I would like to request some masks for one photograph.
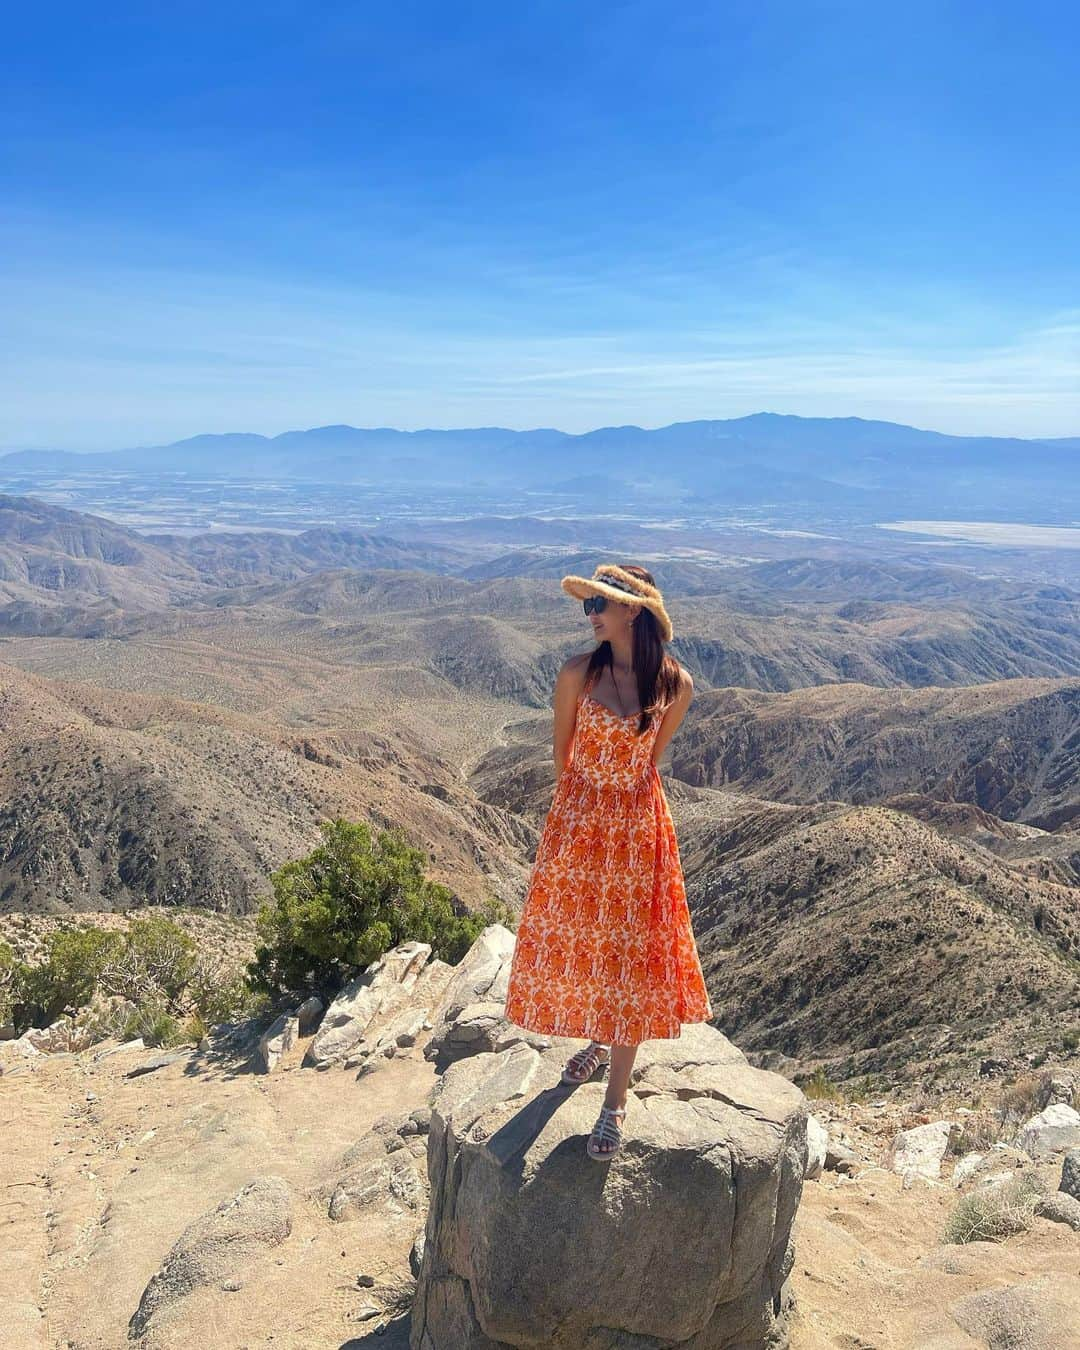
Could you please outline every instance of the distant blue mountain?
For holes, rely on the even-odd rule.
[[[0,474],[98,469],[293,478],[312,481],[435,486],[485,482],[493,486],[546,487],[594,475],[646,489],[652,479],[710,497],[734,490],[740,500],[831,502],[902,496],[912,505],[925,500],[989,507],[1076,491],[1080,477],[1080,438],[1033,439],[955,436],[884,421],[759,413],[737,419],[685,422],[650,430],[634,426],[607,427],[576,435],[549,428],[521,431],[495,427],[408,431],[340,425],[289,431],[273,437],[241,432],[200,435],[165,446],[142,447],[87,455],[58,450],[13,452],[0,457]]]

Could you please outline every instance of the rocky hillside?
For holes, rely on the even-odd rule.
[[[1057,831],[1080,818],[1080,680],[1010,680],[959,688],[886,691],[855,683],[771,695],[738,688],[706,691],[696,698],[674,749],[673,771],[686,781],[704,785],[729,786],[780,801],[801,802],[834,799],[866,804],[904,793],[917,793],[945,802],[967,802],[997,816]]]
[[[500,527],[527,539],[529,524],[552,532],[546,545],[493,558],[481,522],[463,522],[462,538],[403,540],[373,529],[321,528],[290,534],[260,531],[141,535],[96,516],[72,512],[28,497],[0,496],[0,636],[141,637],[156,633],[212,631],[226,608],[231,620],[276,629],[301,615],[311,619],[317,644],[332,643],[350,624],[402,659],[412,646],[430,647],[429,629],[444,620],[466,635],[471,624],[500,639],[512,665],[530,664],[537,637],[552,654],[580,640],[583,620],[557,586],[564,571],[590,572],[597,557],[566,550],[571,540],[545,521],[501,520]],[[662,578],[676,615],[675,651],[705,688],[735,686],[776,692],[848,680],[887,687],[966,684],[1014,678],[1080,676],[1080,594],[1066,586],[979,576],[974,569],[883,562],[862,544],[851,558],[798,557],[722,567],[679,558],[664,559]],[[496,689],[533,703],[526,679],[486,686],[482,652],[471,662],[466,655],[451,659],[445,674],[463,689]]]
[[[710,838],[700,828],[689,831],[682,851],[693,871],[693,921],[719,1024],[747,1050],[775,1051],[803,1062],[825,1062],[833,1074],[876,1073],[955,1082],[977,1077],[983,1057],[1011,1057],[1058,1048],[1080,1025],[1080,890],[1020,873],[976,842],[947,837],[901,811],[832,803],[813,808],[784,808],[762,803]]]
[[[133,532],[105,518],[50,505],[32,498],[0,494],[0,632],[28,634],[74,630],[110,632],[123,611],[156,611],[191,597],[201,588],[196,572],[186,563]]]
[[[318,821],[341,815],[382,826],[399,825],[432,856],[431,874],[474,903],[486,894],[520,890],[521,854],[532,842],[529,827],[497,810],[475,802],[449,769],[404,728],[391,738],[377,733],[306,734],[212,704],[45,679],[0,664],[0,910],[46,912],[179,902],[242,914],[267,893],[269,872],[319,843]]]

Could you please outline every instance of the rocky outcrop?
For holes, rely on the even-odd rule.
[[[411,1048],[415,1043],[422,1030],[430,1025],[426,1008],[406,1005],[386,1020],[384,1024],[369,1032],[343,1063],[346,1068],[358,1070],[358,1076],[375,1068],[382,1060],[394,1057],[399,1050]]]
[[[396,1215],[423,1210],[427,1201],[426,1138],[430,1109],[424,1105],[400,1120],[382,1117],[375,1121],[370,1130],[345,1152],[327,1179],[315,1188],[311,1198],[325,1206],[329,1218],[336,1222],[355,1218],[373,1207]]]
[[[807,1164],[807,1102],[798,1088],[776,1074],[749,1066],[741,1052],[708,1025],[687,1025],[677,1040],[647,1042],[638,1051],[631,1082],[625,1148],[610,1162],[599,1166],[585,1156],[584,1143],[604,1095],[600,1082],[570,1088],[559,1083],[566,1045],[539,1049],[520,1040],[497,1053],[474,1055],[449,1065],[433,1095],[427,1157],[430,1199],[411,1330],[410,1350],[495,1350],[510,1345],[547,1350],[744,1350],[784,1345],[790,1307],[791,1228]]]
[[[267,1029],[260,1039],[254,1058],[255,1068],[261,1072],[272,1072],[278,1065],[282,1057],[294,1044],[299,1034],[300,1023],[298,1016],[282,1013]]]
[[[304,1062],[323,1069],[343,1060],[357,1047],[375,1018],[397,1010],[412,1000],[413,990],[431,953],[431,945],[415,941],[402,944],[385,953],[380,959],[369,964],[361,974],[347,984],[330,1005],[306,1053]]]
[[[22,1038],[43,1054],[76,1053],[89,1047],[96,1040],[93,1032],[87,1027],[78,1025],[69,1017],[63,1016],[44,1028],[30,1028]]]
[[[523,1042],[541,1050],[552,1043],[552,1038],[536,1034],[512,1024],[505,1016],[505,1001],[515,941],[515,935],[501,924],[492,924],[483,930],[459,965],[455,967],[433,1017],[434,1028],[424,1050],[425,1058],[434,1062],[440,1073],[453,1062],[473,1054],[500,1051],[512,1043]]]
[[[292,1232],[292,1201],[288,1186],[281,1177],[271,1176],[257,1178],[188,1226],[171,1249],[158,1273],[151,1279],[129,1324],[129,1339],[141,1338],[152,1324],[172,1311],[175,1304],[201,1286],[218,1285],[233,1278],[260,1252],[278,1245]]]

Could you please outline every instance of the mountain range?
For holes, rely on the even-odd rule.
[[[598,477],[629,492],[693,493],[725,503],[798,502],[873,506],[879,499],[900,506],[959,504],[980,509],[1057,501],[1080,482],[1080,437],[1041,439],[952,435],[884,421],[855,418],[811,418],[763,412],[736,419],[691,421],[648,430],[637,426],[606,427],[576,435],[549,428],[522,431],[503,428],[401,430],[334,425],[267,436],[246,432],[199,435],[173,443],[88,454],[55,449],[14,451],[0,457],[0,474],[97,470],[248,475],[381,485],[509,486],[584,493],[597,490]]]

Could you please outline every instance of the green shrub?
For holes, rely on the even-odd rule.
[[[186,1039],[183,1027],[160,999],[150,999],[136,1008],[127,1018],[121,1031],[121,1040],[128,1040],[141,1037],[148,1046],[170,1046]]]
[[[1065,1052],[1070,1053],[1080,1048],[1080,1029],[1072,1028],[1062,1033],[1062,1047]]]
[[[961,1198],[956,1205],[945,1226],[942,1239],[948,1243],[963,1243],[975,1241],[999,1241],[1030,1228],[1038,1199],[1042,1193],[1042,1188],[1037,1178],[1029,1174],[1021,1174],[998,1184],[982,1187]]]
[[[839,1085],[835,1083],[829,1078],[824,1066],[819,1065],[800,1085],[805,1096],[810,1099],[839,1101],[843,1099],[843,1092]]]
[[[312,990],[331,992],[392,947],[411,939],[431,944],[433,956],[456,965],[488,923],[510,921],[511,913],[501,902],[489,901],[478,914],[463,911],[447,888],[424,877],[427,854],[409,845],[400,829],[382,830],[374,837],[366,824],[339,819],[322,823],[323,842],[307,857],[287,863],[272,875],[273,899],[262,906],[257,919],[258,944],[247,974],[253,988],[272,994]]]
[[[64,1013],[75,1013],[93,997],[103,970],[120,948],[122,937],[116,930],[104,930],[89,926],[54,929],[45,941],[45,960],[35,965],[19,965],[16,973],[14,1002],[19,1006],[21,1022],[46,1026]]]
[[[16,960],[14,952],[10,945],[0,939],[0,1026],[10,1022],[13,1017],[13,996],[19,971],[19,964]]]

